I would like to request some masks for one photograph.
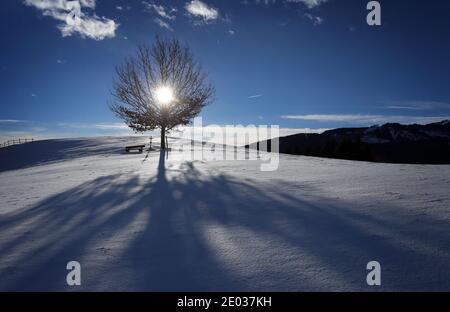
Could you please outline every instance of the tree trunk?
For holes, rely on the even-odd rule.
[[[165,127],[162,127],[161,130],[161,149],[166,149],[166,131]]]

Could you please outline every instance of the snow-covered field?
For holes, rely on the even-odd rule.
[[[129,144],[147,141],[143,138],[97,138],[43,141],[0,150],[0,290],[179,291],[248,291],[361,291],[384,290],[450,290],[450,166],[392,165],[281,155],[279,170],[272,172],[261,172],[259,161],[185,161],[177,150],[161,157],[157,150],[140,154],[124,154],[123,147]],[[82,270],[82,286],[69,288],[66,283],[66,264],[73,260],[80,262]],[[366,264],[373,259],[381,263],[382,287],[369,287],[366,283]]]

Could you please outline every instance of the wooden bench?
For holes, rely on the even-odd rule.
[[[142,153],[145,146],[146,145],[135,145],[133,146],[126,146],[125,149],[127,153],[133,150],[137,150],[138,151],[141,153]]]

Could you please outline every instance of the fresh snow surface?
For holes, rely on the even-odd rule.
[[[181,152],[174,150],[161,158],[158,150],[137,154],[124,154],[123,146],[148,141],[144,138],[127,137],[39,141],[0,150],[0,290],[17,291],[320,291],[450,290],[450,166],[405,165],[372,163],[281,155],[279,170],[272,172],[260,172],[260,161],[186,161]],[[69,287],[66,283],[66,264],[73,260],[81,263],[82,286]],[[366,264],[373,260],[380,262],[382,286],[369,287],[366,282]]]

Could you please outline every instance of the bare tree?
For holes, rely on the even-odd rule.
[[[200,113],[203,108],[212,101],[215,91],[214,87],[207,81],[207,76],[195,60],[189,47],[181,45],[179,41],[175,39],[170,40],[157,37],[155,43],[151,46],[140,46],[135,57],[129,58],[121,65],[116,68],[116,76],[113,83],[113,95],[115,100],[110,109],[119,117],[123,119],[128,126],[136,132],[143,132],[151,130],[160,129],[161,133],[161,148],[165,149],[166,133],[177,126],[189,124],[192,119]]]

